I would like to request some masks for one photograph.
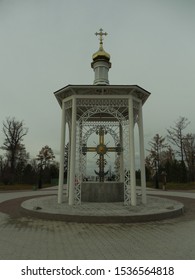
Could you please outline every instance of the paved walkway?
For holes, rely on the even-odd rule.
[[[55,189],[48,190],[17,192],[0,192],[0,208],[4,202],[13,199],[13,208],[6,212],[0,211],[0,259],[66,259],[111,259],[115,260],[120,259],[180,259],[182,260],[195,259],[195,192],[166,192],[151,190],[147,193],[162,196],[172,197],[185,205],[185,214],[176,218],[159,221],[144,223],[122,224],[99,224],[77,223],[67,223],[63,221],[48,220],[24,216],[21,213],[14,210],[14,201],[27,197],[32,197],[36,195],[47,195],[56,193]]]

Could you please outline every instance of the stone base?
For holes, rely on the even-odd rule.
[[[8,214],[15,219],[18,214],[20,218],[21,212],[26,217],[32,217],[40,219],[80,223],[123,223],[146,222],[171,218],[174,218],[184,213],[184,205],[176,200],[161,198],[154,196],[147,196],[147,203],[145,206],[141,201],[141,197],[137,196],[137,206],[130,206],[132,205],[124,206],[124,202],[105,202],[101,203],[93,202],[84,202],[79,205],[69,205],[67,199],[61,204],[57,204],[57,195],[44,196],[39,194],[38,196],[30,197],[22,197],[10,200],[0,203],[0,211]],[[188,206],[189,201],[194,205],[193,199],[184,198]],[[4,211],[5,207],[7,212]]]
[[[81,201],[84,202],[123,202],[124,200],[124,183],[116,182],[83,182],[81,186]]]

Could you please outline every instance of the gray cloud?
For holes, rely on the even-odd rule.
[[[13,116],[19,120],[23,120],[30,131],[24,141],[32,157],[36,155],[43,145],[50,145],[57,155],[59,149],[60,127],[60,108],[52,93],[68,84],[93,84],[93,72],[90,67],[91,55],[98,49],[98,41],[94,34],[101,26],[109,33],[104,42],[105,50],[111,54],[112,67],[109,76],[110,84],[137,84],[144,88],[152,93],[144,107],[145,140],[157,133],[164,134],[166,130],[180,115],[189,118],[191,122],[189,129],[194,133],[195,125],[194,95],[195,91],[194,74],[195,65],[194,54],[195,39],[194,35],[195,17],[195,1],[135,1],[127,0],[119,1],[115,0],[103,1],[75,0],[71,1],[63,0],[54,1],[50,0],[34,1],[0,1],[0,34],[1,38],[0,93],[0,123],[8,116]],[[1,131],[0,136],[0,145],[3,141],[3,135]]]

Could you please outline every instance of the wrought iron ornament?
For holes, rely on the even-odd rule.
[[[106,159],[103,157],[109,152],[117,152],[119,155],[121,151],[121,147],[118,143],[116,147],[107,147],[107,145],[105,143],[104,137],[107,132],[103,127],[100,127],[96,132],[99,136],[99,144],[95,147],[87,147],[85,144],[82,148],[82,152],[84,156],[88,152],[96,152],[99,156],[99,158],[96,163],[99,167],[99,171],[94,170],[96,175],[100,176],[99,177],[99,181],[104,183],[105,177],[108,174],[109,170],[105,172],[105,169],[104,169],[107,163]]]

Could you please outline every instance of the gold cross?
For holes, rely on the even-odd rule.
[[[99,36],[100,44],[103,44],[103,35],[106,36],[109,34],[107,32],[103,32],[103,30],[101,27],[99,31],[101,32],[97,32],[95,33],[96,37],[98,34],[100,37]]]
[[[82,147],[82,152],[85,156],[86,154],[86,152],[95,152],[99,155],[99,159],[97,162],[99,166],[99,173],[95,171],[96,174],[99,175],[99,179],[102,183],[104,181],[104,177],[108,172],[105,173],[104,171],[104,167],[105,163],[104,156],[107,152],[117,152],[119,155],[121,151],[121,147],[119,143],[116,147],[107,147],[105,144],[104,140],[104,136],[107,132],[102,128],[104,127],[100,127],[99,131],[95,132],[98,134],[99,134],[99,144],[95,147],[87,147],[86,145]]]

